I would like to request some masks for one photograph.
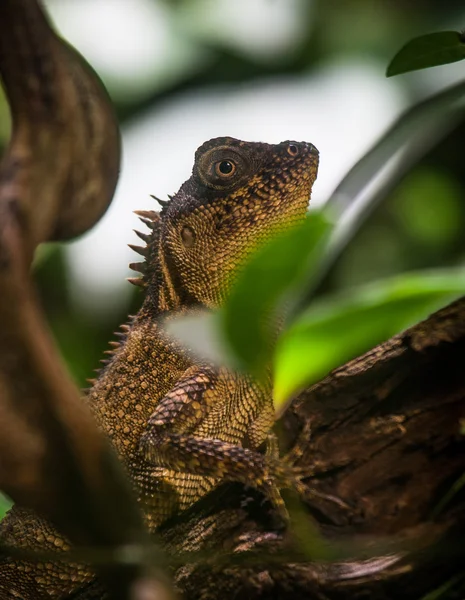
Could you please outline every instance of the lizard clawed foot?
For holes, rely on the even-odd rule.
[[[290,523],[290,516],[284,501],[278,488],[275,485],[271,485],[262,490],[271,503],[273,507],[272,523],[274,529],[279,531],[288,527]]]
[[[311,503],[312,500],[317,499],[325,500],[334,504],[345,510],[349,510],[350,506],[340,498],[336,496],[322,492],[318,491],[314,488],[308,486],[301,481],[300,480],[297,490],[298,493],[301,498],[309,503]]]
[[[304,483],[301,479],[312,477],[314,473],[312,469],[307,466],[299,466],[295,464],[305,453],[311,433],[311,422],[307,420],[298,436],[297,440],[293,447],[282,457],[281,461],[291,470],[294,481],[292,488],[297,493],[300,498],[309,503],[315,499],[322,499],[337,505],[341,508],[346,510],[350,509],[349,505],[337,496],[320,492]]]
[[[304,482],[303,479],[312,477],[313,471],[307,467],[292,466],[290,467],[293,478],[293,485],[291,487],[298,495],[300,499],[311,504],[312,500],[319,499],[333,503],[345,510],[350,509],[349,505],[340,498],[331,494],[327,494],[319,491]]]
[[[282,457],[282,461],[291,466],[295,465],[295,464],[303,455],[308,445],[308,442],[311,435],[311,421],[306,421],[303,428],[299,434],[295,443],[289,451]]]

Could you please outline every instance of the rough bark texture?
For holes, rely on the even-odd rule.
[[[303,548],[298,539],[306,535],[302,510],[296,513],[298,525],[291,534],[273,533],[259,499],[250,495],[248,506],[243,500],[248,496],[240,486],[230,486],[205,501],[201,520],[197,511],[165,529],[164,538],[171,550],[213,549],[214,553],[206,562],[184,566],[176,571],[175,578],[179,587],[189,599],[252,598],[262,600],[276,598],[419,598],[442,585],[459,598],[464,550],[460,541],[463,531],[465,512],[465,494],[460,489],[452,496],[449,491],[462,476],[465,468],[465,437],[459,432],[465,409],[465,298],[433,315],[429,319],[333,372],[294,401],[282,419],[283,434],[289,440],[295,440],[303,428],[311,424],[311,432],[298,464],[312,468],[316,474],[307,481],[319,491],[339,497],[349,506],[344,509],[334,502],[318,500],[305,511],[314,518],[335,553],[333,562],[306,561],[305,553],[319,553],[318,547]]]

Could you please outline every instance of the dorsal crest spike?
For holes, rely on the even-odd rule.
[[[147,257],[148,253],[148,248],[146,247],[139,246],[132,244],[128,244],[129,249],[130,248],[137,253],[142,256]]]
[[[127,281],[133,285],[140,287],[145,287],[146,284],[143,278],[127,278]]]
[[[150,197],[154,199],[161,207],[163,207],[167,206],[172,198],[172,197],[168,195],[169,199],[170,200],[163,200],[159,198],[154,195],[150,194]]]
[[[145,224],[148,228],[152,229],[157,225],[151,220],[143,217],[139,217],[139,220]]]
[[[146,263],[142,262],[137,262],[139,263],[130,263],[129,266],[130,269],[142,274],[144,274],[146,271]]]
[[[149,243],[151,238],[149,234],[147,234],[140,232],[137,230],[133,230],[138,237],[146,243],[148,244]]]
[[[139,238],[145,242],[146,246],[144,247],[132,244],[128,244],[128,246],[143,257],[143,262],[134,262],[129,265],[131,269],[141,274],[141,278],[127,278],[130,283],[144,289],[155,276],[157,272],[159,243],[162,226],[162,218],[163,208],[161,212],[150,210],[136,210],[134,212],[146,226],[150,228],[151,232],[147,234],[136,230],[133,230]]]
[[[159,213],[155,211],[149,210],[137,210],[133,211],[137,216],[145,218],[155,222],[159,220],[160,218]]]

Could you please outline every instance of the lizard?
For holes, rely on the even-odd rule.
[[[85,398],[101,430],[107,435],[120,458],[133,485],[150,531],[154,532],[169,518],[190,507],[222,482],[237,481],[258,488],[285,515],[280,488],[299,487],[299,478],[291,466],[278,457],[272,431],[274,416],[271,380],[260,384],[248,376],[203,362],[167,336],[161,323],[192,309],[215,309],[222,305],[241,267],[252,252],[276,233],[304,219],[318,168],[318,150],[310,143],[288,141],[277,144],[250,142],[224,137],[210,140],[197,149],[191,176],[169,201],[160,201],[161,211],[136,211],[149,229],[149,233],[136,232],[145,244],[131,247],[144,258],[130,266],[142,275],[131,282],[145,289],[145,296],[139,312],[120,330],[120,341],[111,343],[110,357]],[[95,577],[87,566],[62,563],[36,563],[0,556],[0,598],[62,598]],[[68,550],[70,544],[46,521],[23,507],[14,506],[0,524],[0,540],[5,543],[41,550]]]

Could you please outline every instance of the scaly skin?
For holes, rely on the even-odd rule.
[[[137,283],[146,289],[143,307],[129,325],[123,326],[123,337],[87,397],[90,406],[101,429],[110,437],[135,487],[151,532],[168,518],[189,507],[223,481],[238,481],[259,488],[285,514],[279,490],[283,487],[299,488],[299,479],[290,467],[276,456],[273,443],[269,443],[274,414],[270,384],[259,385],[247,377],[197,361],[164,334],[159,323],[159,317],[170,318],[195,307],[215,308],[221,305],[242,263],[251,252],[275,233],[304,218],[317,169],[318,153],[311,144],[287,142],[275,145],[243,142],[230,138],[218,138],[205,143],[197,151],[192,175],[161,213],[150,212],[142,214],[151,230],[151,235],[140,234],[147,246],[135,249],[145,257],[145,262],[132,267],[145,274]],[[4,557],[0,562],[0,598],[62,598],[94,577],[86,566],[17,562]],[[68,544],[49,524],[25,509],[14,507],[0,525],[0,537],[5,543],[40,549],[68,549]]]

